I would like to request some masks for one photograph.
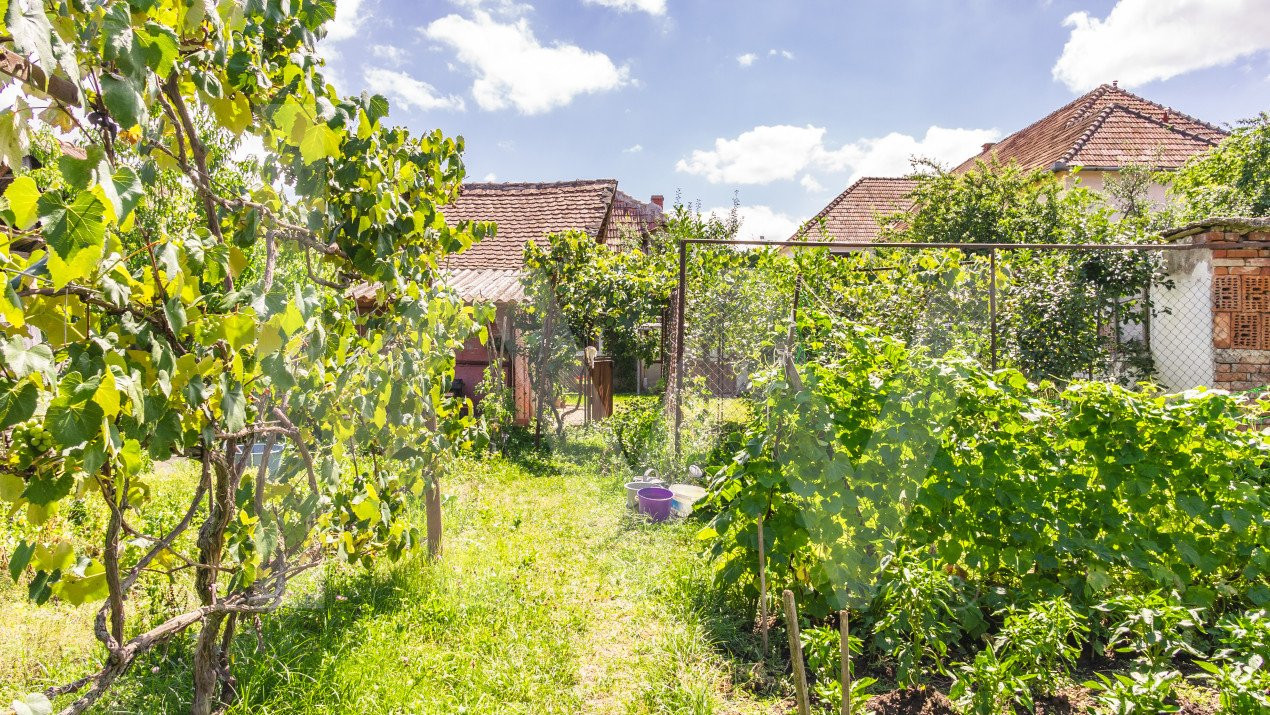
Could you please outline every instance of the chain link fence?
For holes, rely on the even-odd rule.
[[[1221,250],[1192,245],[1107,245],[841,244],[686,241],[681,248],[681,278],[667,322],[666,412],[675,423],[676,450],[692,454],[695,440],[709,445],[728,424],[744,420],[751,376],[774,360],[790,340],[790,324],[799,310],[865,325],[938,355],[953,353],[970,356],[990,368],[1015,368],[1031,379],[1061,385],[1075,379],[1111,381],[1128,386],[1149,381],[1168,393],[1202,386],[1257,391],[1265,382],[1260,370],[1270,373],[1270,277],[1260,277],[1259,261],[1270,259],[1270,251],[1258,248]]]

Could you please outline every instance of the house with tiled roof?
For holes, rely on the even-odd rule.
[[[456,375],[467,397],[478,397],[472,390],[483,378],[487,367],[495,361],[504,362],[505,374],[515,396],[518,422],[527,423],[530,414],[528,370],[523,355],[512,357],[517,340],[512,315],[525,296],[522,284],[524,249],[529,242],[544,242],[549,235],[576,230],[620,250],[626,245],[638,245],[663,223],[663,199],[659,195],[644,203],[619,190],[617,180],[582,180],[559,182],[512,183],[464,183],[456,199],[441,209],[449,225],[467,221],[493,222],[495,231],[460,253],[447,256],[442,263],[447,282],[465,301],[494,303],[499,310],[489,346],[474,339],[459,352]]]
[[[1014,163],[1027,170],[1046,169],[1067,180],[1078,175],[1082,185],[1099,192],[1108,178],[1128,166],[1141,165],[1163,170],[1179,169],[1187,160],[1216,146],[1228,134],[1218,127],[1126,91],[1115,84],[1104,84],[996,143],[984,144],[982,151],[954,168],[954,172],[970,171],[978,162]],[[916,182],[910,178],[887,179],[862,179],[857,181],[796,232],[792,240],[817,240],[824,235],[835,241],[872,241],[879,235],[878,217],[908,210],[912,204],[905,198]],[[1150,188],[1150,199],[1161,204],[1165,198],[1164,187],[1156,185]]]

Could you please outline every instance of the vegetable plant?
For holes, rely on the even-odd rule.
[[[1023,608],[1010,608],[995,639],[995,646],[1008,659],[1012,658],[1023,672],[1034,674],[1037,686],[1044,688],[1051,688],[1060,676],[1069,672],[1079,656],[1089,630],[1084,617],[1063,598],[1055,598],[1032,603]]]
[[[841,662],[841,637],[838,629],[826,626],[805,628],[800,631],[801,642],[809,673],[812,677],[812,691],[819,699],[828,704],[834,712],[840,712],[842,703]],[[865,705],[870,697],[867,690],[878,681],[870,677],[854,678],[856,657],[863,653],[863,641],[852,634],[849,638],[849,648],[853,658],[852,666],[851,699],[852,715],[866,713]]]
[[[1200,676],[1209,683],[1218,693],[1220,712],[1224,715],[1270,712],[1270,675],[1265,668],[1261,657],[1254,655],[1244,661],[1235,661],[1223,663],[1213,663],[1206,661],[1196,661],[1196,665],[1206,672]]]
[[[1178,712],[1180,708],[1172,701],[1174,688],[1182,677],[1178,671],[1169,670],[1165,671],[1135,671],[1128,673],[1096,674],[1096,680],[1087,681],[1083,684],[1094,692],[1095,700],[1105,708],[1110,715],[1146,715],[1150,713],[1169,713]]]
[[[944,663],[950,648],[961,636],[959,612],[962,608],[959,590],[949,575],[934,562],[906,551],[884,561],[881,587],[874,607],[878,617],[874,627],[874,645],[876,649],[894,660],[897,666],[896,681],[903,685],[914,685],[923,681],[923,666],[931,664],[936,672],[945,673]]]
[[[1038,673],[1026,672],[1018,658],[1012,655],[1001,658],[995,646],[989,645],[978,653],[972,663],[962,665],[958,668],[950,692],[951,699],[960,707],[962,712],[975,715],[997,715],[1003,712],[1013,712],[1016,705],[1030,711],[1034,708],[1029,680],[1037,679]]]
[[[1137,661],[1153,668],[1161,668],[1181,653],[1200,655],[1192,643],[1195,631],[1203,632],[1200,608],[1183,606],[1174,599],[1159,592],[1146,594],[1127,594],[1115,597],[1097,606],[1097,610],[1111,615],[1114,620],[1107,643],[1107,649],[1123,653],[1132,653]]]

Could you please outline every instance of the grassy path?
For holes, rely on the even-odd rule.
[[[312,595],[265,621],[263,649],[257,652],[250,631],[239,639],[235,665],[242,697],[231,713],[762,713],[779,707],[731,686],[734,666],[718,643],[750,645],[743,635],[731,629],[744,617],[728,613],[708,589],[709,574],[692,539],[699,522],[648,525],[626,512],[620,478],[596,475],[597,448],[584,440],[556,458],[495,459],[463,464],[446,483],[446,554],[439,565],[419,561],[374,571],[332,570]],[[112,711],[179,712],[188,674],[182,663],[156,660],[116,698]]]

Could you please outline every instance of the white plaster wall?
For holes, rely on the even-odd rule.
[[[1151,290],[1155,309],[1151,325],[1151,350],[1160,384],[1174,392],[1201,386],[1212,386],[1214,378],[1214,361],[1212,333],[1213,321],[1211,299],[1212,271],[1210,250],[1165,251],[1166,272],[1173,284],[1172,289],[1156,285]]]

